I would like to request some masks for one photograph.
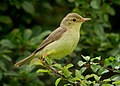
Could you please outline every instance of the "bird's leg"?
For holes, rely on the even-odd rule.
[[[52,64],[56,63],[54,62],[49,58],[48,57],[50,54],[50,52],[46,54],[41,55],[43,56],[38,59],[42,60],[42,63],[44,66],[45,67],[48,69],[50,69],[53,73],[58,75],[62,77],[65,77],[57,71],[52,65]]]
[[[53,53],[55,53],[55,50],[53,49],[49,51],[41,56],[39,59],[42,60],[42,64],[45,65],[43,66],[49,69],[55,74],[60,75],[58,76],[65,77],[57,71],[53,66],[50,66],[55,63],[57,62],[53,62],[48,56]]]
[[[55,69],[52,65],[51,66],[45,58],[43,65],[48,69],[49,69],[55,74],[59,76],[64,78],[64,76],[60,73],[59,73],[57,69]]]
[[[49,56],[47,55],[49,54],[44,54],[40,57],[39,58],[40,60],[44,62],[45,61],[45,57]]]
[[[46,57],[46,60],[49,64],[48,59],[50,62],[50,59],[48,58],[50,54],[51,54],[55,53],[55,49],[51,49],[53,50],[48,50],[46,54],[45,52],[39,59],[43,61],[44,61]]]

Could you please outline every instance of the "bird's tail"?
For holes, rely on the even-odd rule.
[[[20,61],[15,64],[14,66],[19,67],[21,66],[25,63],[29,61],[30,61],[34,54],[33,52],[31,55]]]

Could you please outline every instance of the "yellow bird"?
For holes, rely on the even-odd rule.
[[[65,18],[64,17],[60,24],[60,26],[51,33],[39,46],[31,55],[20,61],[15,64],[15,66],[19,67],[20,66],[27,62],[28,61],[29,61],[35,58],[45,57],[46,56],[52,59],[60,59],[71,53],[76,47],[80,38],[80,30],[81,26],[83,23],[84,22],[92,19],[88,18],[84,18],[78,14],[76,13],[71,13],[67,14]]]

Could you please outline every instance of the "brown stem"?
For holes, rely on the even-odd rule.
[[[51,70],[52,70],[53,73],[63,78],[65,78],[62,74],[58,72],[55,68],[49,65],[46,60],[44,60],[43,65],[47,68]]]

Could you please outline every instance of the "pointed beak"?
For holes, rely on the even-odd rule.
[[[83,18],[79,21],[84,22],[92,19],[90,18]]]

